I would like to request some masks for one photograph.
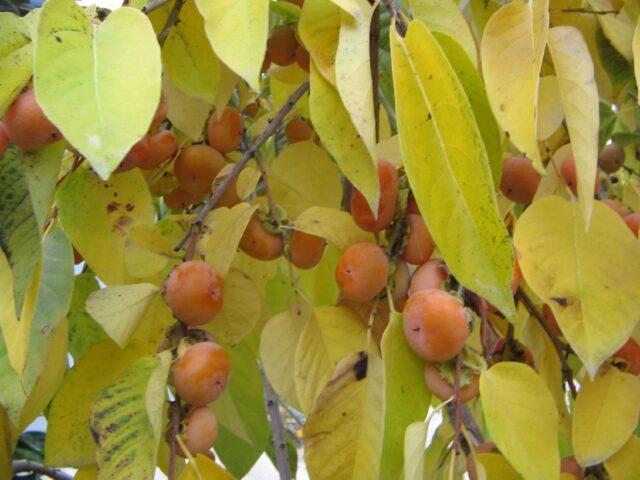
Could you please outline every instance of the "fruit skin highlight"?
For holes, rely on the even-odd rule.
[[[365,302],[373,299],[386,286],[389,269],[389,262],[384,252],[379,246],[369,243],[356,243],[345,250],[338,262],[336,269],[336,280],[344,298],[358,302]]]

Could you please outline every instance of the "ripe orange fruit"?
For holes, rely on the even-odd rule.
[[[297,117],[292,119],[285,125],[284,132],[287,139],[290,143],[295,143],[303,141],[311,140],[313,139],[314,131],[302,118]]]
[[[636,341],[632,338],[629,339],[613,356],[625,361],[627,365],[627,371],[634,375],[640,375],[640,347]]]
[[[298,43],[294,29],[285,25],[274,29],[267,43],[267,54],[271,62],[281,66],[285,66],[290,65],[296,61],[296,50],[298,46]]]
[[[178,187],[169,193],[163,196],[164,203],[169,208],[173,210],[184,210],[193,205],[200,203],[205,198],[205,194],[193,194],[188,192],[181,187]]]
[[[207,128],[208,142],[215,149],[222,153],[229,153],[237,149],[241,143],[243,130],[243,122],[241,114],[234,108],[227,106],[220,117],[215,110],[210,118]]]
[[[207,407],[196,407],[191,410],[188,415],[185,422],[185,427],[182,435],[185,446],[191,456],[194,457],[199,454],[205,455],[209,452],[218,436],[218,424],[215,414]],[[185,452],[180,449],[180,454],[185,457],[187,456]]]
[[[455,357],[462,349],[469,335],[469,328],[466,310],[460,301],[445,291],[439,290],[422,290],[409,297],[403,311],[403,325],[406,340],[415,353],[426,360],[433,362],[443,362]]]
[[[35,92],[32,87],[18,96],[5,113],[4,118],[4,125],[6,133],[12,143],[25,150],[31,150],[40,148],[63,137],[57,127],[51,123],[37,103]]]
[[[365,302],[371,300],[385,287],[389,271],[389,262],[384,252],[379,246],[369,243],[358,243],[351,246],[344,251],[338,262],[336,269],[336,280],[344,298],[358,302]]]
[[[561,467],[560,469],[561,473],[567,473],[573,475],[576,480],[583,480],[582,470],[580,466],[574,456],[568,456],[561,459]]]
[[[147,134],[133,145],[123,160],[115,171],[115,172],[120,173],[128,171],[138,167],[145,162],[149,155],[149,135]]]
[[[164,297],[167,304],[171,309],[175,317],[182,322],[189,326],[196,326],[208,323],[216,316],[222,305],[223,297],[223,280],[219,273],[212,267],[203,261],[193,260],[183,263],[172,270],[164,284]]]
[[[408,265],[404,261],[399,261],[393,274],[391,277],[393,286],[391,294],[395,308],[400,311],[404,308],[404,305],[408,296],[408,291],[411,277]]]
[[[231,365],[227,352],[221,346],[214,342],[206,341],[188,347],[184,353],[176,362],[173,373],[173,385],[177,393],[186,403],[196,406],[205,406],[218,398],[227,386]]]
[[[634,236],[638,237],[638,233],[640,229],[640,212],[634,212],[636,213],[631,213],[624,216],[623,219],[631,231],[633,232]]]
[[[5,151],[6,151],[10,143],[8,135],[5,128],[4,124],[1,120],[0,123],[0,156],[4,155]]]
[[[410,296],[422,290],[439,289],[448,276],[448,274],[445,263],[439,259],[433,259],[425,263],[416,269],[411,279],[409,291]]]
[[[396,210],[396,205],[398,193],[398,174],[394,166],[390,163],[384,160],[380,160],[378,164],[378,170],[380,189],[380,195],[377,219],[374,216],[364,196],[358,190],[354,188],[351,196],[350,207],[351,213],[357,225],[365,231],[374,232],[378,232],[385,229],[392,223]]]
[[[501,192],[509,199],[517,203],[528,205],[532,202],[541,179],[541,175],[537,172],[528,158],[516,156],[506,157],[503,163],[503,171],[500,186]]]
[[[174,173],[182,188],[187,191],[194,194],[201,194],[211,192],[212,183],[220,171],[226,164],[224,158],[216,149],[204,144],[197,144],[184,149],[177,158],[174,164]]]
[[[571,190],[573,194],[577,196],[577,174],[575,161],[574,157],[570,154],[563,162],[560,168],[560,173],[562,177],[567,185]],[[600,191],[601,187],[601,181],[598,172],[596,172],[594,194],[596,194]]]
[[[408,199],[405,213],[408,215],[411,214],[415,214],[420,215],[420,212],[415,197],[411,196]]]
[[[251,118],[255,118],[257,114],[258,114],[260,110],[260,106],[256,103],[248,103],[243,110],[243,113],[247,116]]]
[[[298,45],[295,53],[296,61],[299,67],[308,73],[310,69],[310,56],[308,51],[302,45]]]
[[[280,257],[284,251],[284,243],[281,236],[272,234],[263,226],[258,217],[254,215],[249,222],[241,239],[239,245],[241,250],[254,258],[261,260],[273,260]]]
[[[237,195],[237,176],[230,183],[222,195],[217,203],[217,206],[222,206],[231,207],[241,202],[241,198]]]
[[[148,136],[147,146],[148,152],[147,156],[138,162],[138,166],[143,169],[150,170],[158,167],[165,161],[171,158],[179,148],[179,144],[178,139],[175,133],[169,130],[164,130]]]
[[[452,385],[446,380],[440,376],[437,364],[432,362],[426,362],[424,372],[425,378],[425,382],[429,391],[437,398],[442,401],[449,399],[454,395],[454,385]],[[479,375],[473,375],[469,384],[460,388],[459,393],[459,398],[461,403],[466,402],[473,398],[477,397],[479,393]]]
[[[294,229],[290,239],[290,260],[297,268],[308,269],[312,268],[318,264],[322,258],[326,243],[324,238]]]
[[[406,217],[409,223],[409,230],[407,240],[407,244],[404,251],[401,255],[402,259],[411,264],[418,265],[425,263],[431,256],[435,249],[435,245],[422,216],[414,214],[410,214]]]
[[[606,145],[601,151],[598,156],[598,165],[603,171],[610,174],[615,172],[621,168],[625,160],[625,153],[622,147],[613,142]]]

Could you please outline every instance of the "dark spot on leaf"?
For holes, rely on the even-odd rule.
[[[108,204],[106,208],[108,213],[112,213],[118,209],[120,204],[116,202],[112,202]]]
[[[56,34],[55,39],[58,43],[62,43],[62,39],[58,36]]]
[[[358,361],[353,365],[353,369],[355,373],[356,378],[358,381],[363,379],[367,376],[368,358],[367,353],[363,351],[358,353],[359,357]]]
[[[134,205],[130,203],[126,204],[125,208],[127,212],[130,212],[134,210]]]
[[[125,216],[119,216],[117,224],[123,227],[128,225],[133,222],[133,219],[131,217]]]
[[[560,306],[565,307],[567,306],[568,302],[566,298],[559,297],[557,298],[553,298],[551,299],[560,305]]]
[[[505,136],[508,138],[510,138],[510,133],[507,131],[505,131]]]

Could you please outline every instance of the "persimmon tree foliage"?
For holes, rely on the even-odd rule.
[[[242,478],[266,452],[284,480],[294,477],[300,451],[311,479],[619,480],[640,478],[640,160],[640,111],[636,78],[640,78],[639,0],[509,0],[384,0],[130,0],[116,10],[80,6],[72,0],[47,0],[41,8],[0,16],[0,479],[27,471],[67,479],[61,468],[76,468],[78,479],[151,479],[159,467],[171,480]],[[48,422],[40,463],[22,455],[26,428],[42,414]],[[443,420],[426,435],[435,416]]]

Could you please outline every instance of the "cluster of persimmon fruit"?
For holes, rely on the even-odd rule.
[[[266,72],[272,63],[281,66],[288,66],[296,63],[304,71],[309,72],[310,62],[310,57],[308,52],[298,40],[295,29],[288,25],[283,25],[277,27],[272,31],[267,43],[267,47],[262,67],[262,72]]]

